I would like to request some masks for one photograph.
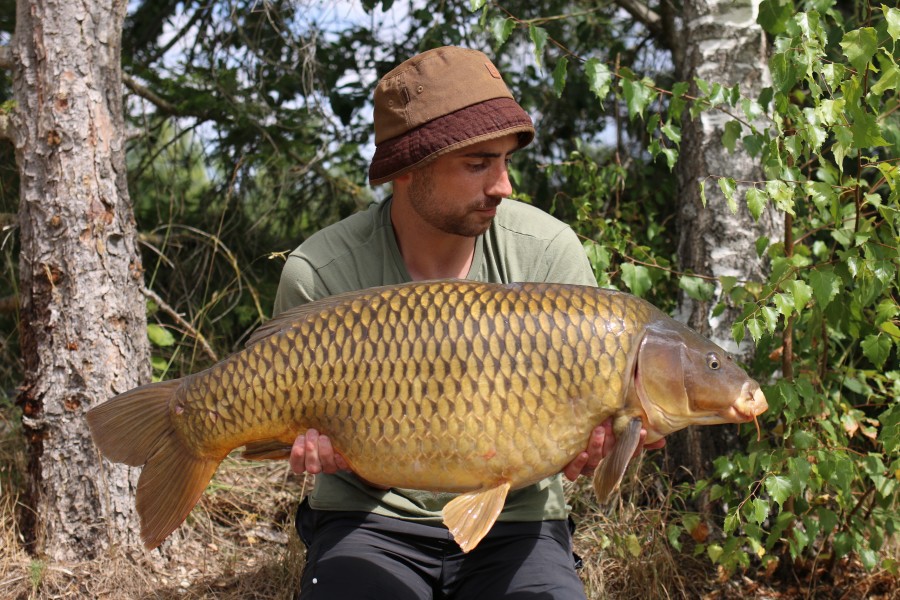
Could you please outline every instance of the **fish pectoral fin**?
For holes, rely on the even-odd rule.
[[[285,460],[289,458],[291,452],[292,444],[273,439],[247,443],[241,455],[243,459],[250,460]]]
[[[638,417],[630,420],[622,433],[617,435],[615,447],[610,455],[604,458],[599,467],[594,474],[593,484],[597,500],[603,503],[611,493],[619,486],[629,463],[637,448],[640,441],[640,433],[642,426],[642,421]]]
[[[504,505],[511,483],[507,481],[489,489],[470,492],[461,494],[449,502],[442,511],[444,524],[448,527],[454,539],[465,553],[474,549],[481,540],[489,531],[498,517]]]

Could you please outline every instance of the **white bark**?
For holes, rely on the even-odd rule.
[[[761,281],[765,279],[765,263],[756,256],[755,241],[763,235],[774,241],[783,237],[783,218],[773,210],[766,211],[756,223],[741,201],[737,215],[731,212],[717,184],[717,177],[733,177],[737,182],[760,181],[763,177],[759,161],[747,154],[739,140],[735,153],[729,153],[721,140],[725,124],[733,118],[722,112],[704,112],[696,120],[685,123],[678,168],[680,195],[680,236],[679,253],[681,267],[703,275],[736,277],[740,280]],[[763,88],[770,84],[764,31],[755,23],[760,0],[685,0],[683,30],[679,38],[683,43],[676,54],[679,58],[679,80],[692,81],[696,78],[730,87],[738,83],[742,94],[755,99]],[[749,341],[738,348],[733,341],[731,327],[741,307],[731,307],[718,317],[712,317],[712,310],[721,298],[720,286],[713,302],[698,303],[685,296],[682,300],[682,319],[745,361],[752,356],[753,348]],[[706,183],[707,207],[703,207],[700,200],[699,185],[704,179]],[[748,184],[739,184],[737,196],[743,200]]]
[[[140,292],[142,270],[125,172],[120,63],[120,38],[127,0],[19,0],[14,44],[15,142],[21,178],[20,211],[21,338],[25,377],[20,398],[30,459],[30,497],[25,532],[35,552],[60,560],[82,560],[117,544],[125,549],[139,548],[134,501],[135,476],[131,469],[102,462],[90,438],[84,415],[88,408],[149,379],[149,359],[144,302]]]
[[[761,165],[745,151],[740,140],[734,153],[730,153],[721,140],[725,124],[732,118],[720,112],[704,112],[697,119],[685,122],[678,164],[679,202],[679,260],[682,269],[713,277],[732,276],[741,281],[765,281],[767,264],[756,256],[755,243],[763,235],[774,241],[783,238],[783,216],[773,210],[766,211],[757,223],[750,215],[743,200],[748,184],[738,184],[739,212],[733,214],[717,184],[717,177],[730,177],[741,183],[763,180]],[[743,95],[755,99],[770,82],[764,31],[755,23],[760,0],[685,0],[683,4],[683,24],[674,53],[679,80],[694,82],[695,78],[729,87],[738,84]],[[687,470],[696,478],[709,475],[712,458],[735,448],[738,444],[733,427],[701,432],[689,427],[685,432],[671,436],[666,454],[669,472],[679,477]],[[742,309],[723,298],[728,308],[718,317],[713,317],[713,309],[723,299],[721,286],[717,286],[715,299],[708,302],[697,302],[682,293],[680,318],[745,362],[752,360],[754,349],[748,335],[740,348],[733,342],[732,325]],[[701,203],[699,185],[706,180],[706,208]]]

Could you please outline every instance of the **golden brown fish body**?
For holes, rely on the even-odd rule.
[[[471,549],[493,524],[508,491],[556,474],[585,447],[592,428],[613,416],[618,441],[615,453],[604,461],[594,485],[603,498],[617,485],[645,427],[651,441],[687,425],[748,421],[767,408],[760,389],[722,350],[634,296],[590,287],[549,284],[497,284],[441,281],[376,288],[330,298],[289,311],[256,332],[245,350],[204,371],[175,381],[136,388],[88,412],[96,444],[109,459],[145,466],[137,492],[145,544],[155,547],[187,516],[220,461],[233,449],[244,445],[247,458],[285,458],[296,435],[313,426],[327,435],[355,473],[376,485],[465,493],[445,508],[445,521],[465,551]]]

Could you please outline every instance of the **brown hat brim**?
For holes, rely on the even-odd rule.
[[[411,170],[423,167],[441,155],[469,145],[515,133],[519,134],[518,148],[524,147],[533,140],[535,132],[531,119],[513,98],[500,97],[469,106],[426,123],[404,134],[378,144],[369,169],[369,181],[372,186],[387,182]]]

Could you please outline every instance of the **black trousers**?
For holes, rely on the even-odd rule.
[[[302,577],[300,600],[494,600],[498,599],[535,600],[585,600],[583,586],[575,570],[576,562],[572,553],[570,521],[498,522],[474,550],[465,555],[453,540],[447,528],[361,512],[320,511],[312,509],[305,500],[297,511],[297,529],[307,548],[307,564]]]

